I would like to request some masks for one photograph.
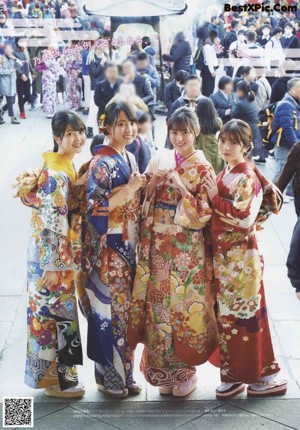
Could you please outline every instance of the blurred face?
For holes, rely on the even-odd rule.
[[[245,35],[243,34],[239,34],[238,36],[238,40],[243,43],[245,40]]]
[[[129,120],[124,112],[120,112],[116,124],[113,126],[107,126],[107,129],[110,135],[112,146],[116,143],[120,146],[125,146],[133,142],[136,137],[138,129],[136,122]]]
[[[254,31],[256,30],[256,26],[253,24],[251,24],[248,28],[249,30]]]
[[[226,94],[228,94],[232,93],[233,89],[233,84],[232,82],[228,82],[230,83],[226,84],[223,90]]]
[[[288,36],[292,34],[293,29],[290,27],[286,27],[284,32],[286,33],[284,34]]]
[[[138,60],[137,63],[137,69],[140,70],[145,70],[148,66],[148,60],[146,59],[144,60]]]
[[[134,76],[135,74],[135,68],[133,63],[129,62],[125,62],[122,67],[123,73],[126,76]]]
[[[186,93],[189,98],[196,98],[200,95],[201,87],[201,83],[196,79],[192,79],[194,80],[189,80],[185,85],[185,89]]]
[[[116,67],[108,67],[105,72],[106,79],[110,81],[111,82],[115,82],[118,78],[118,68]]]
[[[13,49],[11,45],[6,45],[4,49],[4,54],[8,56],[8,57],[12,56],[13,52]]]
[[[130,84],[127,84],[125,83],[121,85],[120,84],[119,93],[124,99],[128,99],[128,98],[133,96],[136,95],[135,89],[134,85]]]
[[[56,141],[59,147],[58,153],[66,155],[71,158],[73,158],[75,154],[82,152],[82,150],[86,142],[86,133],[83,131],[79,131],[73,130],[72,126],[69,124],[67,127],[63,138],[55,137],[55,141]]]
[[[184,156],[189,154],[194,150],[194,146],[195,136],[188,127],[186,127],[182,130],[174,129],[170,129],[169,132],[169,137],[171,142],[178,153]],[[199,133],[200,129],[199,131],[198,129],[198,135]]]
[[[152,123],[150,119],[149,120],[141,124],[138,124],[138,131],[143,134],[148,134],[152,129]]]
[[[278,32],[275,36],[278,40],[282,37],[283,33],[281,31],[279,34]]]
[[[256,77],[256,73],[255,69],[250,69],[250,71],[248,75],[245,75],[245,79],[249,82],[253,82],[254,81]]]
[[[218,143],[219,151],[224,161],[228,162],[230,166],[231,165],[235,165],[239,164],[244,161],[244,156],[247,151],[240,142],[234,140],[227,135],[225,134],[219,138]]]
[[[270,29],[268,28],[264,28],[262,31],[263,35],[266,37],[268,37],[270,33]]]
[[[300,100],[300,81],[298,82],[297,82],[295,86],[289,91],[290,93],[295,99]]]

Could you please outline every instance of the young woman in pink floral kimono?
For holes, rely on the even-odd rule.
[[[217,346],[217,327],[214,310],[215,296],[212,281],[212,256],[207,238],[206,228],[211,218],[211,210],[203,184],[203,175],[213,170],[201,151],[194,149],[195,139],[200,130],[196,114],[186,107],[181,107],[170,117],[168,125],[170,139],[175,149],[165,151],[152,159],[146,171],[151,179],[147,187],[143,208],[138,267],[134,284],[129,323],[129,342],[134,349],[139,341],[145,344],[141,365],[141,370],[149,383],[160,388],[160,393],[176,396],[186,396],[196,388],[197,380],[195,366],[206,362]]]
[[[272,396],[285,394],[287,389],[287,380],[274,380],[280,369],[274,355],[268,320],[263,280],[263,261],[258,249],[256,231],[260,224],[272,213],[277,213],[281,207],[282,197],[278,189],[263,176],[256,166],[247,160],[247,155],[252,149],[252,132],[248,124],[241,120],[231,120],[221,129],[219,137],[219,151],[228,165],[216,178],[211,172],[205,178],[208,195],[212,204],[213,212],[211,225],[218,310],[218,323],[220,335],[220,360],[222,385],[216,389],[216,398],[221,399],[228,399],[244,391],[245,384],[249,384],[247,394],[252,397]]]

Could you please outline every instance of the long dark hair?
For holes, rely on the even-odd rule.
[[[137,122],[138,122],[136,113],[133,107],[129,103],[121,101],[117,102],[114,102],[108,105],[105,110],[105,123],[104,121],[105,126],[109,126],[114,127],[117,122],[120,112],[124,112],[128,119],[128,120],[133,122],[137,124]],[[104,134],[108,135],[108,131],[104,130]]]
[[[218,121],[217,113],[211,99],[202,97],[198,100],[196,108],[196,113],[198,117],[199,122],[202,135],[203,134],[213,134],[217,133],[220,129],[220,121]]]
[[[250,85],[247,81],[243,80],[239,81],[238,81],[236,85],[236,90],[239,90],[244,93],[244,94],[248,100],[249,101],[251,102],[255,100],[255,93],[251,90]]]
[[[53,116],[51,124],[52,128],[52,132],[54,137],[60,137],[62,140],[68,125],[71,125],[74,131],[82,131],[86,132],[86,126],[80,117],[76,113],[71,110],[63,110],[58,112]],[[58,152],[59,147],[57,143],[54,138],[54,145],[53,152]]]

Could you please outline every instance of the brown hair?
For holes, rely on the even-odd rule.
[[[193,133],[196,138],[195,128],[200,130],[200,127],[198,119],[198,118],[195,112],[193,112],[190,108],[186,107],[181,107],[176,110],[171,116],[168,120],[168,133],[171,129],[176,130],[183,130],[187,128]]]
[[[245,121],[238,119],[232,119],[223,126],[219,134],[218,140],[223,137],[227,137],[232,141],[237,141],[247,150],[246,154],[249,154],[253,148],[253,137],[251,128]]]

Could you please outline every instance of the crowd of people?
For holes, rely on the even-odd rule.
[[[85,394],[84,384],[78,380],[76,366],[83,363],[76,299],[86,320],[88,329],[87,355],[95,364],[95,378],[98,389],[111,396],[120,398],[140,393],[142,387],[134,380],[134,351],[138,343],[145,344],[140,365],[144,378],[164,395],[184,397],[197,387],[196,366],[209,361],[220,367],[221,384],[216,390],[216,398],[223,400],[235,397],[247,388],[247,396],[259,398],[286,394],[288,381],[279,379],[280,366],[274,355],[268,320],[263,280],[263,265],[257,244],[256,232],[270,215],[279,212],[283,201],[282,193],[287,188],[287,196],[294,194],[297,214],[299,215],[299,159],[300,79],[297,74],[295,47],[299,46],[295,15],[283,13],[276,16],[231,13],[213,17],[198,28],[198,47],[193,57],[191,46],[181,31],[177,34],[170,52],[163,55],[163,60],[171,66],[171,79],[164,89],[163,97],[167,111],[167,134],[164,148],[157,151],[155,143],[155,106],[162,83],[157,71],[150,38],[145,37],[135,45],[119,67],[111,60],[103,34],[99,43],[85,44],[76,40],[60,46],[56,39],[45,49],[31,57],[24,39],[16,40],[16,48],[5,42],[0,73],[0,94],[6,97],[6,107],[13,124],[20,123],[14,114],[14,97],[17,92],[21,119],[26,120],[25,106],[28,101],[35,110],[37,101],[29,84],[31,75],[40,76],[43,111],[51,120],[54,143],[53,151],[43,154],[44,161],[40,173],[26,172],[18,178],[16,186],[23,203],[32,208],[31,234],[28,258],[28,335],[25,383],[34,388],[44,388],[47,395],[58,397],[79,397]],[[289,276],[300,300],[299,245],[299,225],[296,226],[288,262]],[[271,147],[278,165],[273,184],[263,175],[256,164],[266,162]],[[93,138],[90,146],[92,157],[76,174],[72,160],[83,149],[87,138]],[[270,110],[271,99],[274,114],[264,127],[268,127],[267,146],[263,141],[260,112]],[[56,112],[58,92],[65,106]],[[2,91],[7,80],[10,91]],[[272,56],[274,45],[279,56]],[[289,185],[294,176],[293,191]]]

